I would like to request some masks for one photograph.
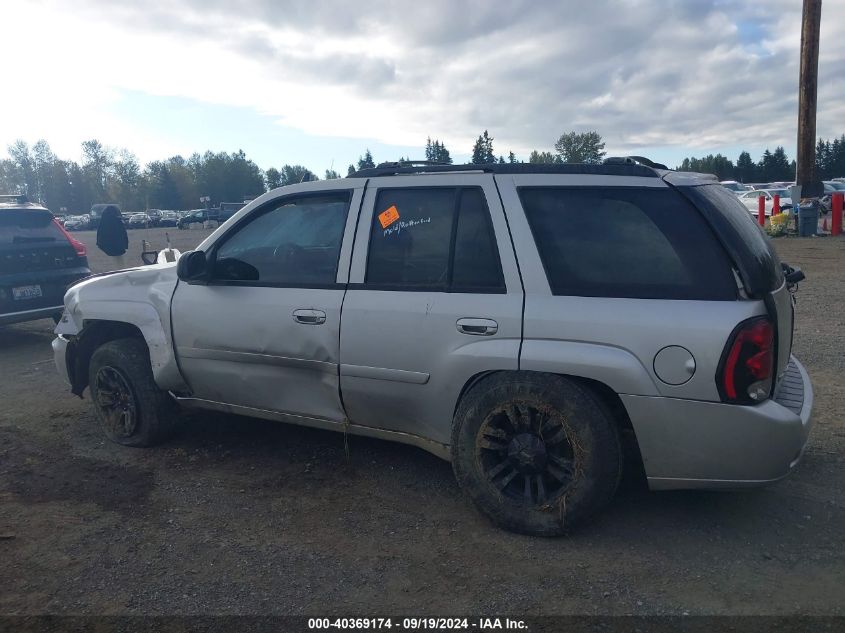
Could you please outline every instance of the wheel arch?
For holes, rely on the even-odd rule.
[[[617,427],[623,442],[624,458],[629,467],[633,467],[634,475],[645,477],[642,457],[635,430],[628,412],[618,393],[606,383],[591,377],[560,372],[525,370],[489,370],[477,373],[468,379],[463,386],[454,407],[453,420],[465,395],[484,380],[492,376],[500,376],[508,374],[533,373],[560,376],[573,381],[590,391],[609,412]]]
[[[138,326],[128,322],[100,319],[89,319],[84,322],[83,329],[68,347],[66,360],[71,387],[71,392],[80,397],[88,385],[88,373],[91,358],[97,348],[110,341],[125,338],[137,338],[143,341],[147,345],[146,339]]]

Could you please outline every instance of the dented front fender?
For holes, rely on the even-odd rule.
[[[134,326],[141,334],[149,347],[150,361],[154,378],[159,387],[166,390],[185,391],[187,387],[178,369],[173,348],[170,318],[170,302],[177,283],[175,264],[169,263],[116,272],[111,274],[89,278],[70,288],[65,295],[65,304],[68,317],[79,332],[79,347],[75,356],[82,357],[82,343],[86,337],[86,331],[93,332],[104,322]],[[71,383],[77,378],[86,382],[84,377],[69,376]],[[100,338],[92,335],[92,340]]]

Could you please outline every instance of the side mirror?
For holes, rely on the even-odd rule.
[[[205,253],[200,250],[187,252],[181,255],[177,261],[177,275],[180,280],[193,284],[206,284],[208,277],[208,266]]]
[[[158,254],[153,248],[149,241],[145,240],[142,240],[141,247],[141,258],[145,265],[151,265],[156,263],[156,259]]]

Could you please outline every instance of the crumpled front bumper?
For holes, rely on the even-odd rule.
[[[69,342],[69,340],[62,335],[58,335],[52,342],[52,346],[54,357],[54,361],[58,372],[61,378],[70,386],[71,382],[67,365],[67,353]]]

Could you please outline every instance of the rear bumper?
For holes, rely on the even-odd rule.
[[[25,272],[7,273],[0,275],[0,325],[30,321],[49,317],[64,312],[64,296],[68,287],[91,274],[90,269],[85,265],[67,269],[45,270],[37,270]],[[39,285],[43,296],[24,300],[12,300],[14,286]],[[85,258],[79,258],[86,262]]]
[[[622,395],[636,434],[650,488],[655,490],[697,488],[709,489],[754,487],[772,483],[788,475],[799,462],[805,448],[812,425],[813,390],[810,380],[802,365],[792,357],[786,374],[774,398],[754,406],[744,406],[666,398]]]

